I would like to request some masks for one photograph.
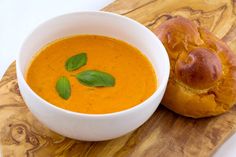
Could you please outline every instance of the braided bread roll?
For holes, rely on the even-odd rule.
[[[203,28],[189,20],[181,17],[177,17],[167,21],[158,27],[154,32],[160,39],[163,43],[168,53],[170,61],[171,69],[170,76],[165,95],[161,103],[173,111],[182,115],[195,118],[213,116],[221,114],[229,110],[236,102],[236,56],[225,43]]]

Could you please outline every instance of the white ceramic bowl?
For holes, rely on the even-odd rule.
[[[96,141],[112,139],[121,136],[130,132],[142,125],[154,112],[158,106],[163,96],[168,81],[169,73],[169,61],[167,53],[164,47],[157,37],[148,29],[139,23],[129,18],[112,13],[97,11],[99,12],[78,12],[62,15],[49,20],[41,24],[27,37],[22,46],[16,59],[17,75],[20,91],[28,107],[35,117],[53,131],[68,137],[80,140],[91,141]],[[54,106],[37,95],[29,86],[26,82],[24,77],[28,66],[37,51],[48,43],[60,38],[67,36],[75,35],[78,34],[92,34],[108,36],[122,40],[132,45],[140,50],[149,59],[153,66],[158,78],[158,82],[159,86],[153,95],[142,103],[132,108],[118,112],[106,114],[85,114],[73,112]]]

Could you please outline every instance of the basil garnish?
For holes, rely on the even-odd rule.
[[[85,65],[87,62],[87,57],[86,53],[82,53],[75,55],[71,57],[66,61],[65,66],[66,70],[68,71],[72,71],[76,70],[81,67]]]
[[[115,84],[115,78],[111,75],[105,72],[94,70],[86,70],[88,71],[84,71],[76,75],[76,77],[79,81],[82,84],[87,86],[98,87],[107,87],[114,86]]]
[[[70,96],[71,94],[71,88],[69,80],[64,76],[63,76],[59,78],[56,83],[56,89],[60,97],[62,97],[62,98],[67,100]]]

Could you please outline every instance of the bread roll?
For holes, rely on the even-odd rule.
[[[171,69],[170,76],[165,95],[161,103],[173,111],[182,115],[195,118],[213,116],[221,114],[229,110],[236,102],[236,56],[225,43],[206,30],[195,23],[187,19],[181,17],[177,17],[167,21],[158,27],[154,32],[160,39],[163,43],[168,53],[170,61]]]

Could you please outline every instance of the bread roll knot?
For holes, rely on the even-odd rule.
[[[175,17],[165,22],[153,31],[157,35],[164,45],[167,51],[170,61],[170,75],[165,94],[161,103],[173,111],[182,115],[196,118],[212,116],[221,114],[229,110],[236,102],[236,56],[228,46],[210,32],[202,27],[197,23],[182,17]]]

